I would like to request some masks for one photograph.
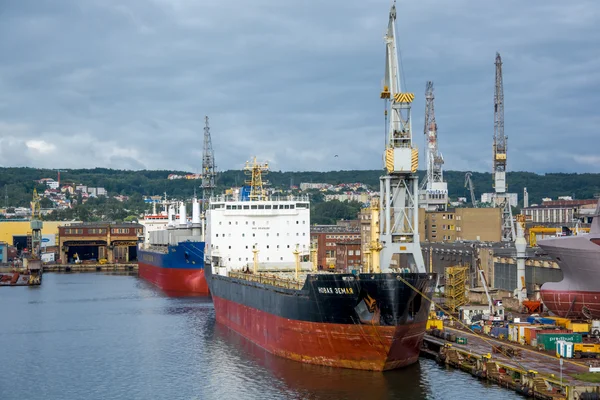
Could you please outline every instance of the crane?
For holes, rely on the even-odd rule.
[[[495,67],[494,117],[493,159],[494,199],[494,206],[502,208],[502,230],[501,241],[515,241],[515,230],[510,203],[506,191],[507,187],[506,182],[507,146],[507,138],[504,133],[504,102],[503,87],[502,62],[500,54],[496,52]]]
[[[204,140],[202,166],[202,180],[201,187],[203,190],[203,207],[205,207],[208,202],[208,198],[212,196],[215,185],[216,168],[215,163],[209,124],[209,117],[205,115]]]
[[[426,84],[425,97],[426,101],[425,114],[424,133],[427,143],[426,152],[427,174],[421,185],[420,198],[423,202],[422,206],[430,211],[446,211],[448,202],[448,194],[447,183],[443,181],[443,172],[442,168],[444,161],[442,156],[438,149],[437,124],[435,119],[433,82],[429,80]]]
[[[477,203],[474,190],[474,186],[472,180],[472,173],[468,171],[465,175],[465,181],[464,188],[468,187],[470,192],[471,200],[472,204],[474,208],[477,208]]]
[[[402,90],[400,79],[401,73],[397,52],[395,23],[396,19],[396,5],[394,0],[390,9],[387,32],[384,39],[386,46],[386,63],[383,89],[380,96],[385,102],[385,116],[389,115],[384,156],[384,167],[387,173],[380,178],[380,241],[382,245],[380,256],[381,272],[390,272],[395,262],[395,255],[406,254],[407,269],[413,272],[426,273],[425,267],[420,245],[418,217],[418,149],[412,144],[411,104],[414,99],[414,94]]]

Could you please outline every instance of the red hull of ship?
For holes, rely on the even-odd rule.
[[[418,359],[426,323],[410,324],[395,326],[355,325],[319,323],[287,319],[217,297],[213,296],[217,321],[227,326],[273,354],[297,361],[328,366],[380,371],[398,368],[415,363]]]
[[[162,268],[143,263],[139,263],[138,269],[139,277],[153,284],[171,296],[204,296],[209,294],[209,289],[205,277],[203,269],[190,269]]]
[[[589,319],[600,319],[600,292],[582,291],[568,291],[542,290],[541,295],[544,305],[554,313],[561,317]]]

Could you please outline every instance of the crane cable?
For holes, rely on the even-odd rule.
[[[421,291],[415,287],[405,279],[399,275],[396,277],[424,298],[429,301],[446,314],[453,320],[457,322],[473,334],[484,341],[493,346],[498,344],[482,336],[477,335],[474,330],[473,330],[467,325],[453,316],[446,310],[435,302]],[[509,356],[502,348],[497,348],[501,353],[518,364],[523,370],[529,370],[522,363],[515,359]],[[575,362],[568,360],[564,360],[567,362],[580,367],[585,365]],[[506,345],[514,349],[520,349],[522,348],[516,347],[508,344]],[[541,353],[536,353],[546,356],[554,359],[554,357]],[[528,349],[521,349],[526,351],[534,351],[529,349]]]

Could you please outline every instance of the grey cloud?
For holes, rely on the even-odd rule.
[[[0,36],[11,39],[0,42],[0,164],[63,167],[159,168],[198,171],[200,167],[204,115],[210,115],[217,164],[220,169],[240,168],[252,155],[269,160],[274,168],[284,170],[380,169],[384,130],[383,104],[379,97],[385,61],[383,40],[389,4],[381,1],[308,1],[291,3],[269,0],[257,0],[249,4],[187,0],[130,0],[126,2],[25,0],[0,6]],[[423,148],[424,81],[433,79],[436,89],[436,111],[441,149],[448,169],[490,171],[493,125],[494,56],[497,50],[503,55],[506,110],[506,133],[509,137],[509,170],[593,172],[599,169],[596,107],[600,84],[600,59],[595,53],[600,7],[594,1],[580,0],[568,6],[558,0],[525,2],[508,0],[499,5],[473,0],[398,2],[398,32],[407,89],[416,93],[413,109],[413,135],[418,147]],[[52,150],[40,151],[42,145],[55,146]]]

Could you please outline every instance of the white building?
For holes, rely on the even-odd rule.
[[[517,207],[518,203],[518,194],[516,193],[507,193],[504,195],[508,196],[509,200],[509,204],[514,207]],[[484,203],[493,203],[493,199],[495,195],[495,193],[483,193],[481,196],[481,202]]]

